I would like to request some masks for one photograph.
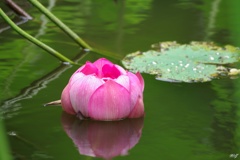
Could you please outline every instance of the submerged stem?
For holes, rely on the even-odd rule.
[[[14,2],[11,0],[5,0],[5,3],[15,12],[19,15],[23,16],[23,17],[28,19],[32,19],[32,17],[19,6]]]
[[[33,43],[46,51],[62,61],[72,63],[70,64],[75,64],[75,63],[52,48],[30,35],[15,24],[4,12],[0,7],[0,17],[1,15],[3,19],[18,33],[22,36],[27,39]]]

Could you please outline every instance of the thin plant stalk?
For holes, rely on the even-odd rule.
[[[1,143],[0,152],[0,159],[3,160],[12,160],[12,158],[9,144],[7,138],[5,130],[5,126],[4,128],[3,123],[1,117],[0,118],[0,139]]]
[[[26,18],[30,20],[33,18],[19,6],[14,2],[11,0],[5,0],[5,3],[13,10],[19,15],[24,16],[22,17]]]
[[[74,32],[67,26],[58,18],[46,8],[37,0],[27,0],[34,6],[42,13],[46,16],[54,23],[60,28],[68,35],[79,45],[83,48],[96,53],[102,55],[117,59],[121,59],[124,57],[120,56],[120,55],[105,51],[90,47],[90,45],[89,45]]]
[[[63,55],[47,45],[40,41],[35,38],[24,31],[13,22],[4,12],[0,7],[0,17],[1,15],[3,19],[17,32],[22,36],[27,39],[31,42],[43,49],[57,58],[64,62],[67,62],[71,64],[75,64],[75,63]]]
[[[31,4],[35,6],[39,11],[45,15],[53,22],[59,27],[68,35],[76,42],[82,47],[91,51],[93,50],[92,47],[91,47],[82,39],[74,32],[59,19],[46,8],[39,2],[36,0],[28,0]]]

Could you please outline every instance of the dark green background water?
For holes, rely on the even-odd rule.
[[[43,4],[72,29],[92,46],[112,52],[117,58],[132,52],[149,50],[151,44],[161,41],[176,41],[180,43],[188,43],[192,41],[213,41],[221,45],[230,44],[240,47],[240,0],[224,0],[167,0],[163,1],[157,0],[126,0],[120,1],[103,0],[99,1],[69,0],[40,0]],[[143,74],[145,81],[144,99],[146,114],[140,139],[136,145],[131,146],[127,156],[118,156],[112,159],[154,159],[177,160],[189,159],[193,160],[222,160],[240,158],[235,156],[240,153],[240,122],[239,118],[240,112],[240,79],[222,79],[207,83],[192,84],[172,83],[156,81],[153,76]],[[54,159],[59,160],[74,159],[97,159],[80,154],[72,139],[65,133],[61,119],[62,113],[61,107],[43,107],[44,103],[59,99],[62,91],[70,76],[78,67],[63,65],[56,59],[41,49],[22,38],[11,29],[0,32],[0,110],[12,153],[16,159],[38,159]],[[29,33],[70,58],[75,60],[83,54],[80,48],[57,27],[30,5],[23,0],[17,1],[34,19],[19,26]],[[83,63],[87,60],[93,61],[102,56],[90,52],[78,62]],[[111,61],[121,64],[119,59],[113,57]],[[1,28],[7,27],[5,23],[0,19]],[[3,6],[4,10],[11,14],[8,8]],[[13,19],[19,20],[13,13]]]

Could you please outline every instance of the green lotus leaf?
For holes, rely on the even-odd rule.
[[[239,61],[240,49],[236,47],[228,45],[221,47],[211,42],[192,42],[189,44],[184,44],[182,45],[175,42],[161,42],[163,43],[153,44],[151,50],[144,52],[137,52],[129,54],[122,60],[123,65],[128,69],[133,72],[138,72],[151,74],[156,75],[156,79],[159,80],[175,82],[205,82],[210,81],[217,78],[225,76],[236,76],[240,74],[240,69],[232,68],[232,64],[233,64]]]

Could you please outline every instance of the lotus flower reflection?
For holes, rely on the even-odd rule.
[[[120,121],[114,121],[110,122],[102,121],[90,121],[92,120],[85,121],[81,121],[75,117],[64,112],[63,111],[62,120],[62,124],[66,134],[70,137],[77,148],[80,154],[93,157],[100,157],[106,159],[111,159],[119,155],[127,155],[129,150],[133,148],[139,141],[142,133],[143,124],[144,120],[143,118],[131,119],[127,119]]]
[[[61,101],[63,109],[68,113],[81,115],[85,117],[97,120],[117,120],[127,118],[138,118],[144,116],[143,93],[144,85],[144,81],[140,73],[134,74],[123,69],[121,66],[114,64],[108,60],[103,58],[101,58],[94,62],[95,63],[88,62],[77,70],[71,77],[67,85],[62,92]]]

